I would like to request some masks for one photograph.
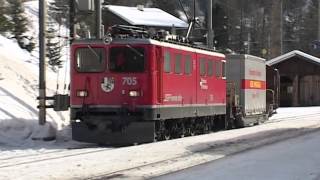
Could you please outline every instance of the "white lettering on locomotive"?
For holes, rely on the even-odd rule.
[[[170,94],[165,94],[165,96],[164,101],[167,102],[182,102],[183,98],[181,95],[175,95],[177,96]]]
[[[122,85],[134,86],[138,84],[137,78],[135,77],[124,77],[122,78],[123,82],[122,80]]]
[[[205,90],[209,89],[208,88],[207,80],[206,79],[202,79],[201,77],[200,84],[201,89]]]

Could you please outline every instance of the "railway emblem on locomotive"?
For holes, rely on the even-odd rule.
[[[113,77],[104,77],[102,84],[101,82],[101,87],[103,91],[107,92],[111,92],[114,88],[115,81]]]

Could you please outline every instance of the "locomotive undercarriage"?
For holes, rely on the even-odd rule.
[[[109,145],[128,145],[145,143],[172,139],[203,134],[225,129],[232,127],[231,123],[227,121],[224,114],[219,115],[195,117],[160,120],[147,120],[142,118],[141,113],[131,114],[126,111],[116,115],[111,112],[84,112],[79,110],[74,114],[70,114],[73,119],[72,124],[72,135],[74,140]]]
[[[225,115],[219,115],[215,116],[196,117],[192,118],[176,119],[172,119],[161,121],[156,121],[155,124],[155,140],[158,141],[166,140],[185,137],[188,136],[192,136],[197,135],[204,134],[228,128],[228,124],[225,119]]]

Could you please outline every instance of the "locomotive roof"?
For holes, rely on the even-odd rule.
[[[235,59],[239,60],[239,59],[243,60],[250,59],[255,61],[259,61],[265,63],[266,60],[263,58],[252,55],[246,54],[229,54],[227,55],[228,59]]]
[[[320,65],[320,59],[316,57],[305,53],[297,50],[295,50],[290,52],[275,58],[268,61],[267,60],[267,64],[271,66],[279,63],[290,59],[295,56],[299,57],[305,60],[309,61],[318,65]]]
[[[186,51],[198,53],[212,56],[216,56],[225,58],[225,55],[221,53],[215,52],[214,51],[210,49],[202,48],[185,44],[179,44],[175,42],[163,41],[156,40],[148,38],[128,38],[120,39],[122,38],[117,38],[112,40],[111,45],[121,44],[125,45],[128,44],[132,45],[139,44],[150,44],[155,45],[172,48]],[[105,44],[109,44],[99,40],[77,40],[72,43],[74,44],[96,44],[96,45],[104,43]]]
[[[170,27],[174,26],[180,28],[187,28],[188,24],[180,19],[160,9],[156,8],[144,8],[140,9],[136,7],[118,6],[112,5],[109,5],[105,6],[109,11],[118,16],[127,22],[132,25],[138,26],[142,26],[163,27]]]

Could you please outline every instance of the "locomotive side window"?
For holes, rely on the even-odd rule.
[[[171,72],[171,57],[170,52],[166,51],[164,57],[164,72],[169,73]]]
[[[202,58],[200,60],[200,74],[201,76],[205,76],[206,74],[206,59]]]
[[[175,57],[175,72],[176,74],[180,74],[181,72],[181,68],[182,70],[181,66],[182,62],[181,64],[181,58],[182,60],[181,54],[176,54]]]
[[[226,78],[226,62],[224,61],[222,61],[222,77],[225,78]]]
[[[212,76],[213,74],[213,61],[209,60],[211,61],[208,61],[208,76]]]
[[[82,72],[100,72],[104,71],[105,65],[105,50],[102,48],[93,48],[90,46],[87,47],[89,48],[78,48],[76,51],[76,65],[77,71]]]
[[[127,47],[112,47],[110,50],[110,71],[116,72],[135,73],[140,72],[144,72],[145,66],[145,55],[144,48],[138,47],[133,47],[129,45],[125,46]]]
[[[216,77],[221,77],[221,62],[217,61],[216,60],[215,66],[216,64]]]
[[[190,55],[186,55],[188,56],[185,56],[185,74],[189,75],[190,73],[191,75],[192,65],[191,60],[191,56]]]

